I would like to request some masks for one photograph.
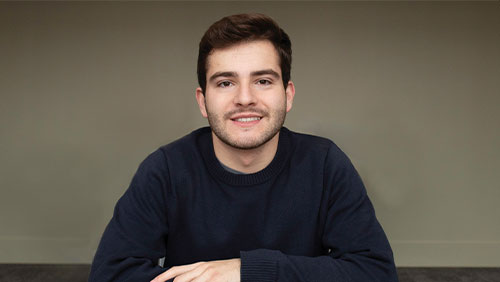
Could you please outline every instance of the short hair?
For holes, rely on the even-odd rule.
[[[240,14],[228,16],[221,19],[210,26],[202,38],[199,44],[199,50],[197,70],[198,82],[204,94],[206,89],[207,58],[214,49],[220,49],[234,45],[241,42],[248,42],[256,40],[269,40],[274,46],[279,56],[283,84],[286,90],[290,78],[292,54],[291,46],[291,42],[288,35],[278,25],[273,19],[266,15],[254,13],[248,14]]]

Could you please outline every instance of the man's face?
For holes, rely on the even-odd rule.
[[[276,136],[284,122],[286,114],[291,108],[294,94],[293,82],[289,82],[286,91],[283,85],[278,54],[272,43],[266,40],[261,40],[242,43],[222,49],[216,49],[209,56],[207,62],[207,82],[205,96],[199,87],[197,91],[197,98],[202,116],[207,117],[212,130],[218,139],[228,145],[240,149],[254,149],[264,144]]]

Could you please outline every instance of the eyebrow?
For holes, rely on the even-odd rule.
[[[210,83],[214,80],[219,77],[238,77],[238,75],[236,72],[228,71],[224,71],[222,72],[217,72],[210,76],[209,81]],[[251,76],[270,75],[274,77],[275,79],[279,79],[280,75],[275,71],[271,69],[264,69],[266,70],[262,70],[251,72]]]
[[[217,78],[220,77],[236,77],[238,76],[236,72],[226,71],[224,72],[217,72],[212,75],[209,79],[209,82],[211,82]]]

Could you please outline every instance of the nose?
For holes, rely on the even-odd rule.
[[[236,94],[234,98],[234,103],[238,105],[243,107],[253,105],[256,103],[255,89],[252,89],[250,83],[242,83],[238,89]]]

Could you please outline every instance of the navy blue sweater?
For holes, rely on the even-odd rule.
[[[292,132],[285,128],[281,129],[277,152],[271,163],[263,170],[253,174],[240,175],[224,170],[214,154],[210,128],[199,129],[184,137],[155,151],[142,162],[128,189],[118,202],[111,220],[106,228],[94,258],[89,281],[130,281],[147,282],[170,267],[202,261],[241,258],[241,281],[282,281],[391,282],[398,281],[391,249],[383,230],[375,217],[375,213],[359,175],[343,152],[331,140]],[[157,261],[165,256],[165,268],[158,267]]]

